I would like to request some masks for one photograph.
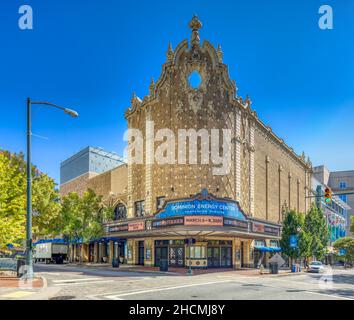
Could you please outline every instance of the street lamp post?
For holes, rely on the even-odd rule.
[[[47,102],[33,101],[29,98],[27,98],[27,201],[26,224],[26,267],[27,269],[26,278],[30,280],[34,278],[33,267],[33,261],[32,252],[33,248],[32,237],[32,185],[31,162],[31,105],[36,104],[41,105],[45,105],[57,108],[74,117],[78,117],[78,113],[73,110],[61,107],[57,105]]]

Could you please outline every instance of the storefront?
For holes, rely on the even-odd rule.
[[[153,216],[123,220],[106,225],[107,237],[117,237],[126,239],[127,263],[139,265],[159,266],[162,259],[167,259],[170,267],[186,267],[190,265],[194,268],[229,268],[252,267],[256,264],[253,257],[253,241],[257,239],[264,241],[264,247],[267,242],[279,240],[281,227],[277,224],[247,217],[240,208],[237,202],[229,199],[219,199],[205,191],[193,197],[166,202],[163,208]]]

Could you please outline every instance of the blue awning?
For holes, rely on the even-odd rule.
[[[256,246],[253,248],[262,252],[281,252],[281,248],[275,247],[270,247],[260,246]]]
[[[35,243],[34,244],[34,245],[47,243],[62,244],[69,244],[63,239],[58,238],[54,239],[42,239],[38,241]]]

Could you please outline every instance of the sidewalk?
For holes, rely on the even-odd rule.
[[[39,293],[47,288],[47,284],[45,278],[36,278],[32,281],[28,280],[23,280],[16,277],[10,276],[4,277],[3,275],[0,279],[0,300],[7,300],[26,299]]]
[[[120,263],[119,268],[113,268],[110,264],[96,263],[85,263],[81,265],[72,263],[72,264],[65,265],[69,267],[72,266],[84,268],[101,269],[120,272],[142,272],[163,274],[178,275],[182,276],[187,274],[189,268],[183,267],[169,267],[167,272],[160,271],[159,267],[149,266],[144,266],[121,264]],[[302,272],[293,273],[288,269],[281,269],[278,274],[271,274],[268,268],[264,269],[261,275],[259,269],[249,268],[236,269],[230,268],[221,268],[215,269],[211,268],[209,269],[192,269],[194,275],[198,275],[216,273],[221,273],[225,272],[247,276],[273,276],[292,275],[296,275],[304,273]]]

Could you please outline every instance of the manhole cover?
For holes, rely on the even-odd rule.
[[[57,297],[53,297],[48,300],[71,300],[75,298],[75,296],[55,296]]]

